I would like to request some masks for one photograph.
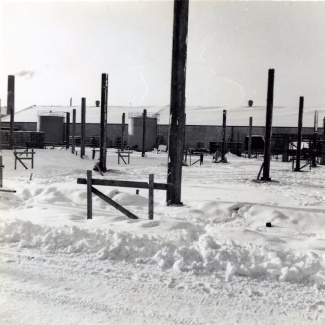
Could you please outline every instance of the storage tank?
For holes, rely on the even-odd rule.
[[[37,132],[44,132],[44,143],[57,143],[63,142],[64,138],[64,113],[60,112],[48,111],[38,111]]]
[[[141,113],[131,114],[133,115],[129,115],[130,122],[128,128],[128,145],[138,151],[142,151],[143,133],[143,117]],[[146,132],[145,151],[152,151],[156,144],[157,132],[157,114],[147,114],[146,123]]]

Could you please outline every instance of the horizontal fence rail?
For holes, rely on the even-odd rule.
[[[154,212],[154,189],[159,190],[167,190],[173,187],[173,185],[168,183],[167,184],[161,183],[154,183],[154,175],[152,174],[149,175],[149,182],[126,181],[116,180],[96,179],[92,179],[92,171],[88,169],[87,174],[87,178],[77,178],[77,184],[82,184],[87,185],[87,219],[92,219],[92,194],[95,194],[107,203],[111,205],[131,219],[138,219],[138,217],[110,198],[100,191],[93,187],[93,185],[106,186],[137,188],[148,189],[149,191],[149,199],[148,203],[149,215],[149,219],[152,220]],[[137,192],[138,195],[138,189]]]

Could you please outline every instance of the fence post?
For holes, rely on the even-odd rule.
[[[152,220],[153,220],[154,210],[154,174],[149,174],[149,219]]]
[[[87,170],[87,219],[92,219],[92,172],[91,170]]]
[[[32,154],[31,165],[32,170],[34,166],[34,150],[32,147]]]

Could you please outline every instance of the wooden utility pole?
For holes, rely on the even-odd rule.
[[[70,133],[70,113],[68,112],[66,112],[66,149],[69,149]]]
[[[146,147],[146,125],[147,115],[147,111],[145,108],[143,111],[143,123],[142,140],[142,157],[145,157]]]
[[[100,133],[100,163],[99,161],[101,171],[105,173],[107,169],[106,166],[107,144],[107,112],[108,90],[108,74],[104,73],[102,74],[101,87],[101,112]]]
[[[185,115],[185,101],[186,71],[187,49],[188,18],[189,4],[189,0],[174,0],[173,42],[172,55],[171,91],[170,114],[170,124],[168,150],[168,169],[167,182],[173,184],[172,188],[167,190],[167,204],[182,204],[181,199],[182,164],[183,157],[184,143]]]
[[[316,162],[317,150],[317,137],[318,119],[318,111],[315,111],[314,120],[314,128],[313,143],[312,160],[312,167],[316,167],[317,166]]]
[[[252,131],[253,117],[250,117],[249,120],[249,129],[248,146],[248,158],[251,159],[252,145]]]
[[[124,147],[125,135],[125,113],[123,113],[122,116],[122,127],[121,142],[121,151],[124,151]]]
[[[14,124],[15,104],[15,76],[9,74],[8,79],[8,85],[7,104],[7,112],[9,112],[10,116],[10,129],[9,148],[13,150],[14,142]]]
[[[223,123],[222,134],[222,138],[221,155],[221,161],[224,162],[225,162],[225,147],[226,131],[226,119],[227,111],[225,110],[223,110]]]
[[[72,136],[71,151],[73,155],[75,152],[75,134],[76,118],[76,109],[73,109],[72,114]]]
[[[82,98],[81,107],[81,142],[80,157],[83,158],[85,154],[85,140],[86,134],[85,130],[86,118],[86,98]]]
[[[0,150],[1,152],[2,148],[1,142],[2,144],[1,140],[2,142],[1,137],[1,123],[2,115],[1,117],[2,112],[1,103],[1,98],[0,101]],[[1,162],[0,167],[2,164]],[[1,166],[0,168],[1,170]]]
[[[264,156],[263,171],[263,176],[261,179],[265,181],[271,181],[270,174],[271,147],[272,128],[273,108],[274,86],[274,69],[269,69],[268,74],[268,80],[267,103],[266,117],[265,136]]]
[[[302,132],[303,116],[304,98],[305,97],[300,97],[299,106],[298,128],[296,155],[296,164],[295,171],[300,171],[301,150],[302,138]]]

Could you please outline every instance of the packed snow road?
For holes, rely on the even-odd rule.
[[[135,324],[207,324],[313,324],[323,324],[325,307],[323,291],[314,286],[306,286],[302,284],[276,283],[272,281],[242,277],[235,277],[229,282],[214,275],[197,276],[186,273],[177,273],[170,270],[163,272],[152,266],[94,259],[82,256],[71,256],[52,254],[42,254],[34,250],[22,250],[0,249],[1,289],[0,293],[1,309],[0,314],[1,324]]]

